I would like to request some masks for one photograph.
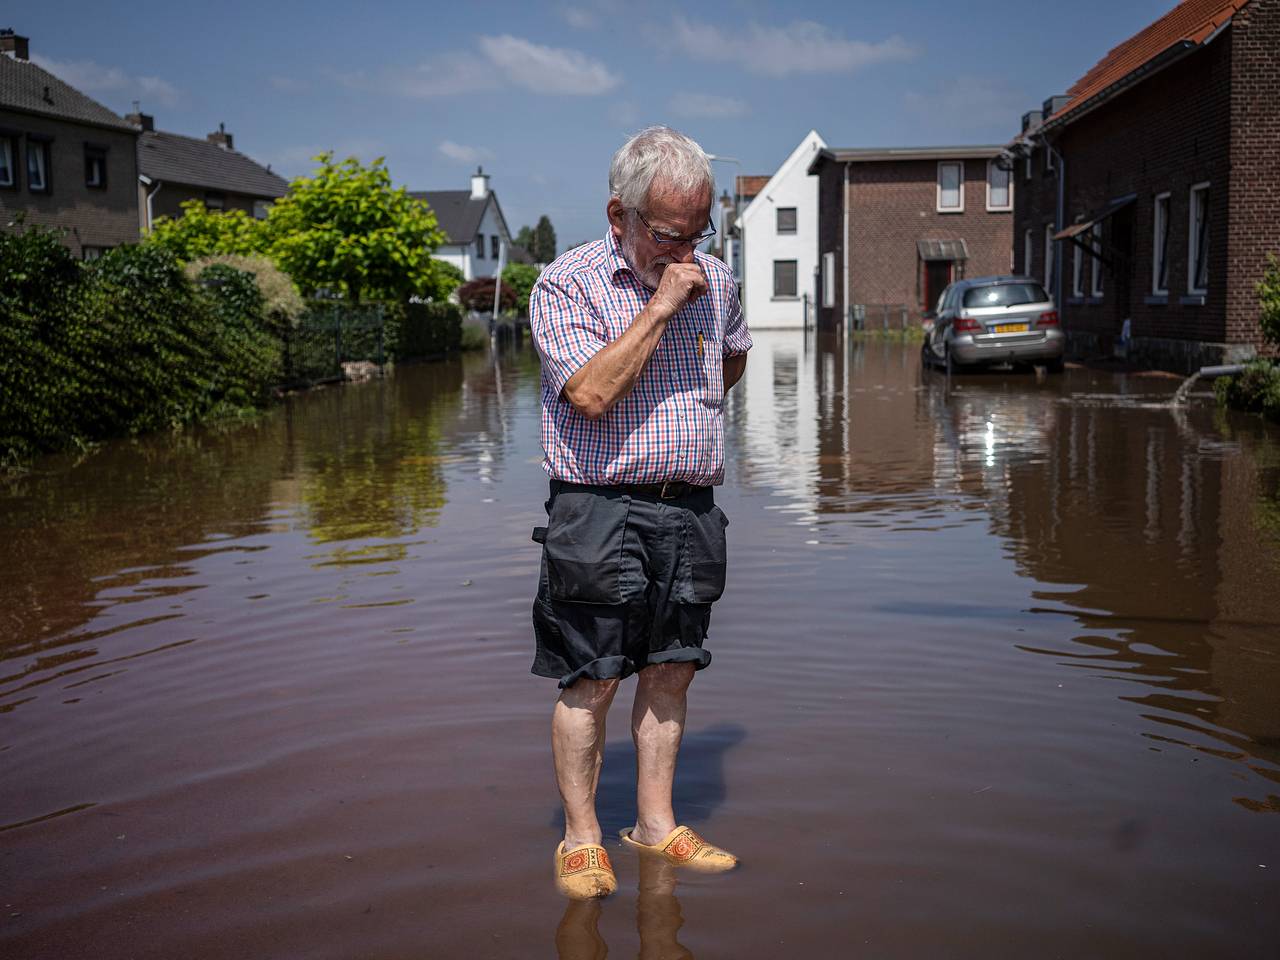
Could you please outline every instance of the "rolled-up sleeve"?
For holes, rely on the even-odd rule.
[[[530,325],[532,337],[541,357],[548,378],[558,394],[570,378],[606,344],[604,321],[591,308],[571,277],[547,277],[545,273],[535,285],[530,295]]]
[[[724,357],[744,355],[752,348],[753,342],[749,332],[735,284],[729,283],[727,291],[728,306],[723,345],[723,353]]]

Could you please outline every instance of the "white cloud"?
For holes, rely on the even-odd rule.
[[[358,74],[358,84],[373,89],[381,90],[386,89],[403,96],[422,99],[449,96],[457,96],[494,88],[499,83],[490,67],[473,55],[450,53],[426,60],[413,67],[388,70],[373,83],[363,74]]]
[[[565,21],[568,25],[576,29],[590,29],[596,26],[597,18],[595,11],[580,7],[562,5],[557,8],[557,12]]]
[[[694,22],[677,17],[671,29],[663,34],[664,40],[703,60],[735,63],[749,72],[778,77],[796,73],[833,73],[848,72],[878,64],[913,59],[919,52],[903,39],[896,35],[879,42],[848,39],[818,22],[798,20],[785,26],[773,27],[752,23],[744,31],[730,32],[712,24]]]
[[[611,73],[603,63],[576,50],[544,46],[510,35],[479,37],[480,49],[489,61],[503,72],[510,81],[538,93],[577,95],[594,95],[604,93],[618,85],[620,78]]]
[[[729,97],[703,93],[690,93],[673,96],[668,103],[668,108],[675,115],[688,118],[727,118],[744,116],[748,111],[748,106],[744,101]]]
[[[447,158],[460,162],[469,164],[492,158],[493,154],[491,150],[482,147],[468,146],[446,139],[439,144],[438,151]]]
[[[300,94],[308,92],[312,87],[308,81],[297,78],[282,76],[273,76],[269,78],[269,83],[273,89],[279,92],[289,94]]]
[[[160,77],[132,75],[117,67],[104,66],[92,61],[59,61],[40,56],[35,56],[31,59],[38,65],[73,87],[87,94],[141,100],[144,110],[157,103],[163,106],[174,106],[181,101],[182,95],[178,88]]]
[[[930,92],[909,91],[904,94],[905,107],[926,121],[939,134],[953,133],[969,138],[991,135],[1003,137],[1016,130],[1021,114],[1035,105],[1020,91],[997,80],[967,75],[952,77]]]

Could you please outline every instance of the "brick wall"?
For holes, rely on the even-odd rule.
[[[84,247],[111,247],[139,240],[139,223],[137,199],[136,133],[0,109],[0,132],[17,140],[17,187],[0,189],[0,230],[20,211],[25,213],[25,224],[66,229],[64,241],[77,257],[82,256]],[[31,193],[26,186],[26,136],[47,137],[50,192]],[[85,144],[106,148],[107,178],[104,190],[86,186]]]
[[[152,217],[166,216],[178,219],[182,214],[181,203],[194,199],[203,202],[208,194],[221,192],[224,198],[223,210],[241,209],[252,216],[256,197],[222,191],[212,191],[204,187],[166,181],[152,200]]]
[[[1230,29],[1232,54],[1230,101],[1231,200],[1227,218],[1227,248],[1225,313],[1227,342],[1261,345],[1258,304],[1254,288],[1266,264],[1268,252],[1280,256],[1280,0],[1254,0],[1235,15]]]
[[[1011,272],[1013,213],[986,211],[986,160],[964,160],[964,213],[937,212],[937,159],[854,162],[849,167],[849,302],[867,306],[869,322],[879,323],[885,306],[907,305],[909,323],[918,321],[922,311],[917,240],[965,240],[970,257],[963,270],[968,277]],[[843,316],[843,219],[844,163],[826,162],[819,170],[819,263],[824,252],[835,252],[835,307],[819,307],[819,322],[825,326],[841,323]],[[894,311],[889,320],[894,327],[900,322],[900,313]],[[1014,178],[1015,203],[1020,183]]]
[[[850,174],[850,301],[867,305],[870,314],[880,305],[909,305],[912,317],[918,318],[921,312],[917,240],[965,240],[970,255],[963,274],[970,277],[1011,272],[1012,212],[986,212],[987,160],[964,161],[964,212],[943,214],[937,211],[938,161],[932,160],[853,163]]]

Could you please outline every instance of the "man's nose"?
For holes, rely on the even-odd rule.
[[[694,253],[695,245],[692,243],[682,243],[680,248],[682,252],[676,257],[676,262],[685,263],[690,263],[694,262]]]

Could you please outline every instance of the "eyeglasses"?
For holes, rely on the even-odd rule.
[[[713,222],[708,222],[709,232],[686,238],[665,236],[659,233],[650,225],[637,208],[633,208],[633,210],[650,233],[654,242],[661,247],[668,247],[688,244],[695,247],[701,243],[715,235],[716,231]]]

